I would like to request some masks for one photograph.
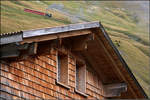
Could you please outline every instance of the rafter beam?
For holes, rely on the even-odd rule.
[[[1,53],[0,58],[0,59],[9,58],[19,57],[21,55],[19,54],[26,55],[27,56],[36,54],[37,52],[37,48],[38,44],[37,43],[25,44],[19,45],[21,44],[14,43],[12,44],[2,45],[0,49],[0,55]],[[26,53],[22,53],[22,51],[26,51]]]
[[[88,46],[88,42],[91,42],[89,41],[94,40],[94,34],[91,33],[83,37],[75,39],[72,44],[71,47],[71,51],[80,51],[87,50]]]
[[[21,43],[21,44],[28,43],[37,42],[49,40],[54,40],[60,38],[65,38],[70,37],[84,35],[92,33],[91,32],[91,31],[87,29],[85,30],[81,30],[75,31],[65,32],[58,34],[52,34],[37,36],[39,35],[32,37],[24,38],[22,42]]]
[[[86,22],[88,23],[73,24],[61,26],[48,28],[38,29],[33,30],[23,31],[23,38],[35,37],[40,36],[46,35],[60,33],[67,32],[71,31],[69,32],[73,31],[84,30],[92,28],[97,28],[101,25],[100,24],[99,22]]]
[[[125,83],[114,83],[116,84],[112,84],[104,85],[104,96],[107,97],[113,97],[120,96],[122,92],[126,92],[127,90],[127,84]]]

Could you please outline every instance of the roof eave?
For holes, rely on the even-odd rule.
[[[148,99],[148,96],[147,95],[139,83],[136,79],[132,72],[125,61],[124,60],[120,54],[118,50],[115,46],[110,38],[104,28],[102,24],[100,22],[100,28],[99,26],[100,30],[102,30],[103,33],[105,38],[106,38],[110,45],[113,49],[117,55],[123,65],[126,69],[129,74],[135,83],[142,93],[144,97]]]

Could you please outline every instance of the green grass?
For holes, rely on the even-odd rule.
[[[149,71],[150,69],[148,65],[149,65],[149,56],[148,56],[136,46],[133,46],[136,44],[137,45],[140,43],[136,42],[135,44],[135,41],[131,40],[125,38],[123,39],[119,37],[117,37],[111,36],[111,37],[113,41],[118,40],[120,40],[121,44],[120,42],[120,47],[117,46],[117,47],[122,54],[123,57],[129,66],[133,73],[139,81],[144,89],[145,89],[145,90],[148,95],[149,91],[148,88],[150,83],[149,76]],[[141,46],[145,46],[141,44],[140,44]],[[146,47],[142,49],[148,48]]]
[[[38,15],[35,15],[30,13],[24,12],[24,8],[28,8],[37,10],[45,12],[45,9],[50,5],[54,3],[60,4],[64,4],[64,9],[68,11],[72,15],[80,14],[80,9],[78,8],[82,8],[82,14],[85,16],[80,16],[79,18],[79,22],[90,21],[101,21],[105,28],[108,33],[113,41],[118,40],[122,41],[121,42],[121,46],[117,48],[122,52],[122,55],[125,60],[140,83],[148,95],[150,96],[150,94],[148,94],[148,88],[150,83],[150,79],[148,73],[150,69],[149,68],[149,43],[148,34],[145,30],[145,26],[138,26],[136,22],[128,11],[124,11],[115,9],[115,7],[122,6],[123,4],[122,5],[118,5],[115,3],[108,3],[110,4],[103,2],[95,1],[95,5],[92,5],[93,2],[89,1],[73,1],[69,2],[65,1],[42,1],[39,3],[35,1],[1,1],[1,33],[3,33],[21,30],[27,30],[39,28],[49,27],[67,24],[71,24],[72,23],[70,18],[62,12],[63,13],[56,11],[50,10],[47,12],[52,13],[52,18],[49,18]],[[109,10],[104,8],[106,7],[106,6],[110,8]]]

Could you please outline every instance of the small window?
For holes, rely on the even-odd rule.
[[[86,92],[86,65],[85,64],[81,64],[77,62],[76,65],[76,91],[80,93],[81,94],[82,92],[82,94]]]
[[[68,85],[68,76],[69,78],[68,73],[68,55],[58,52],[57,57],[57,83],[61,83],[61,86],[63,84],[64,85]]]

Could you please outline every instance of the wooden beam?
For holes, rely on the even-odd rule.
[[[61,26],[48,28],[38,29],[33,30],[23,31],[23,38],[26,38],[38,36],[46,35],[59,33],[72,31],[83,30],[84,28],[84,30],[93,28],[97,28],[101,25],[100,24],[99,22],[85,22],[87,23],[83,23],[73,24]]]
[[[84,41],[79,41],[75,44],[72,46],[71,50],[74,51],[80,51],[87,50],[87,43],[83,40]]]
[[[85,62],[82,56],[77,53],[79,52],[72,52],[67,48],[63,45],[62,46],[58,46],[59,44],[59,40],[56,40],[51,43],[51,47],[54,48],[59,52],[63,54],[69,54],[73,56],[73,58],[76,58],[77,62],[81,64],[85,64]]]
[[[76,31],[64,32],[57,34],[51,34],[39,36],[32,37],[26,38],[25,37],[21,43],[20,41],[21,44],[28,43],[37,42],[49,40],[55,40],[53,39],[63,38],[76,36],[89,34],[92,32],[88,29],[84,30],[80,30]]]
[[[0,59],[5,58],[12,58],[17,57],[21,54],[20,53],[17,49],[13,49],[13,50],[9,48],[9,50],[3,51],[5,50],[0,51]]]
[[[81,65],[86,64],[85,60],[84,59],[81,55],[76,52],[77,53],[73,52],[72,51],[72,56],[76,59],[76,63],[79,63]]]
[[[128,90],[130,90],[132,94],[131,95],[134,95],[133,97],[138,98],[136,93],[134,92],[133,88],[130,86],[131,84],[128,82],[128,80],[126,79],[125,75],[124,76],[119,67],[116,63],[112,57],[111,53],[109,53],[109,51],[106,49],[105,45],[103,44],[106,43],[106,41],[105,42],[99,39],[97,39],[98,40],[98,42],[102,47],[104,49],[104,51],[108,57],[108,58],[110,58],[111,61],[112,62],[112,64],[116,70],[117,73],[119,73],[119,75],[118,76],[121,77],[123,80],[127,82],[127,84],[130,84],[128,85]],[[101,32],[98,31],[98,32],[95,31],[95,33],[99,34],[96,37],[99,37],[100,36],[101,37],[102,34],[101,34]],[[103,37],[103,36],[102,36]],[[104,42],[104,43],[103,43]],[[119,75],[120,75],[120,76]]]
[[[120,96],[122,92],[126,92],[127,90],[127,84],[125,83],[115,83],[117,84],[112,84],[104,85],[104,96],[107,97],[113,97]]]
[[[28,55],[33,55],[37,53],[37,51],[38,43],[34,43],[30,44],[28,51]]]
[[[91,42],[89,41],[94,40],[94,34],[91,33],[91,34],[86,35],[82,37],[80,37],[74,40],[72,45],[71,46],[71,51],[80,51],[87,50],[88,46],[88,42]]]
[[[0,49],[0,57],[1,59],[8,58],[19,57],[21,53],[22,56],[26,56],[33,55],[37,53],[37,48],[38,44],[37,43],[25,44],[22,45],[14,43],[12,44],[2,45]],[[22,51],[27,51],[24,53],[22,53]]]
[[[24,50],[28,49],[29,45],[30,44],[24,43],[26,44],[20,45],[17,47],[19,51],[20,50]]]
[[[18,57],[20,53],[18,49],[17,50],[17,45],[15,44],[8,44],[6,45],[2,45],[0,48],[0,58],[2,59],[3,58],[7,58]]]

